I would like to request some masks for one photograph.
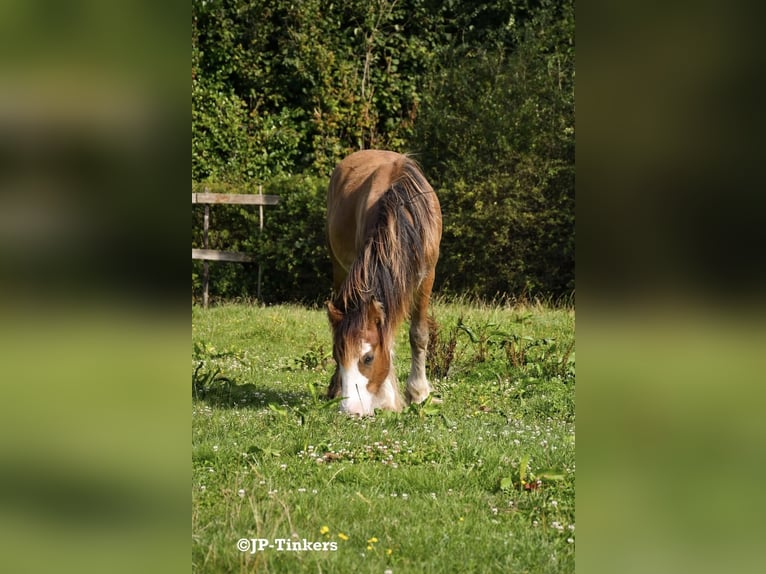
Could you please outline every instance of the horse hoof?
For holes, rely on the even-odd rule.
[[[429,393],[422,394],[418,394],[418,396],[414,396],[407,390],[406,396],[408,404],[420,404],[428,400],[429,396],[431,397],[431,402],[434,404],[438,404],[442,402],[442,400]]]

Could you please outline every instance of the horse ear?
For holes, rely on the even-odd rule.
[[[343,313],[329,300],[326,304],[328,315],[329,320],[332,326],[338,325],[341,321],[343,317]]]
[[[376,300],[373,300],[369,308],[368,315],[368,322],[376,325],[381,326],[385,321],[385,313],[382,304]]]

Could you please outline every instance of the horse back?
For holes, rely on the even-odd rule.
[[[400,173],[408,157],[395,152],[380,150],[364,150],[349,155],[337,165],[332,174],[328,191],[328,206],[327,231],[331,252],[337,263],[347,271],[358,253],[362,248],[370,227],[374,224],[374,207],[379,198],[387,191],[391,184]]]

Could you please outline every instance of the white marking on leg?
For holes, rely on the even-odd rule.
[[[394,354],[392,350],[390,353],[390,365],[391,365],[389,374],[384,381],[381,387],[382,393],[382,397],[379,398],[379,404],[377,405],[379,408],[388,409],[396,411],[400,411],[402,406],[398,388],[398,383],[394,367]]]
[[[414,350],[412,357],[411,368],[407,383],[408,394],[412,402],[419,403],[423,402],[429,395],[432,390],[426,376],[425,369],[425,350]]]

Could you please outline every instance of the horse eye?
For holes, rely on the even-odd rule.
[[[367,366],[371,365],[374,359],[374,357],[372,354],[368,354],[363,357],[363,363]]]

